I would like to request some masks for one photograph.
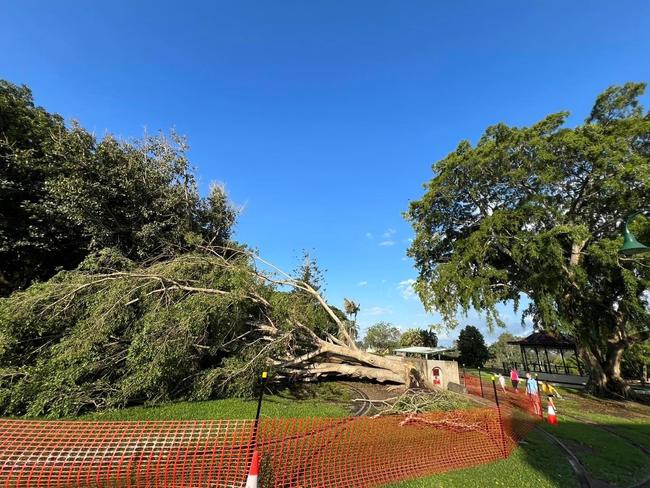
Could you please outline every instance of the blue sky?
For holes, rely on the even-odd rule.
[[[573,123],[585,118],[596,95],[609,85],[629,81],[650,81],[650,3],[646,1],[446,1],[208,2],[128,1],[94,2],[80,1],[46,2],[1,0],[0,5],[0,77],[31,86],[38,103],[102,135],[108,131],[125,138],[139,137],[145,131],[174,129],[188,137],[203,191],[213,181],[224,182],[234,202],[243,207],[235,237],[257,247],[266,258],[285,268],[293,270],[302,249],[311,250],[326,271],[328,299],[339,306],[346,295],[360,302],[362,327],[384,319],[404,328],[438,322],[436,316],[427,316],[407,285],[417,274],[404,254],[412,231],[401,215],[409,201],[421,197],[423,183],[432,176],[431,164],[448,154],[463,139],[476,140],[487,126],[498,122],[526,125],[553,111],[571,110]],[[522,334],[518,317],[505,307],[509,329]],[[464,322],[483,327],[482,319],[474,314]],[[458,333],[443,333],[445,344]]]

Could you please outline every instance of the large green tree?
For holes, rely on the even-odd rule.
[[[488,351],[490,355],[489,364],[493,367],[502,368],[504,363],[509,364],[515,363],[521,361],[521,355],[520,350],[517,346],[508,344],[508,342],[518,340],[519,338],[508,332],[505,332],[500,335],[496,341],[488,346]]]
[[[62,160],[53,155],[54,140],[67,132],[63,119],[34,105],[31,92],[27,87],[19,87],[0,79],[0,296],[27,285],[34,279],[49,277],[57,266],[67,268],[76,266],[85,253],[81,231],[64,215],[59,212],[52,212],[47,202],[45,185],[47,181],[61,174]]]
[[[175,135],[147,136],[138,141],[120,141],[109,135],[100,140],[77,124],[67,126],[61,117],[35,105],[30,89],[0,80],[0,296],[25,287],[35,280],[47,279],[60,269],[74,269],[88,253],[109,247],[118,250],[127,257],[138,261],[153,260],[169,257],[199,238],[214,245],[223,245],[228,241],[236,214],[221,187],[213,186],[206,198],[200,198],[192,169],[186,155],[187,146],[184,139]]]
[[[438,338],[436,333],[430,329],[407,329],[401,336],[399,340],[399,345],[402,347],[410,347],[415,346],[428,347],[432,348],[438,346]]]
[[[401,330],[392,324],[384,321],[381,321],[367,328],[363,343],[364,346],[380,353],[387,353],[399,345],[399,341],[401,334]]]
[[[525,311],[541,329],[568,332],[576,338],[582,358],[589,367],[592,391],[622,395],[629,393],[621,377],[621,356],[634,344],[648,340],[650,321],[647,290],[650,284],[650,267],[643,255],[628,258],[617,255],[622,242],[620,222],[633,211],[650,208],[650,116],[638,101],[645,89],[643,82],[611,87],[598,96],[592,111],[583,124],[566,127],[567,112],[552,114],[529,127],[512,127],[501,123],[490,127],[475,145],[463,140],[456,150],[433,166],[434,175],[421,199],[411,203],[407,216],[417,234],[409,251],[420,273],[415,288],[427,310],[438,310],[452,326],[458,310],[483,309],[490,324],[501,323],[496,304],[513,301],[517,305],[524,296],[529,303]],[[650,241],[650,224],[640,217],[632,224],[640,240]]]
[[[482,367],[489,357],[489,353],[483,336],[479,330],[473,326],[469,325],[460,331],[457,343],[457,347],[459,351],[459,362],[469,367]]]

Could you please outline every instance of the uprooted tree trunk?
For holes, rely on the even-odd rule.
[[[407,385],[421,385],[422,381],[417,372],[413,370],[408,364],[398,359],[384,357],[360,350],[352,341],[348,343],[333,336],[323,339],[301,324],[297,324],[298,329],[303,329],[313,345],[313,350],[308,353],[283,362],[279,361],[272,361],[280,372],[307,380],[312,380],[321,377],[339,376],[371,379],[380,382],[389,382]],[[344,324],[340,324],[341,330],[345,329]]]
[[[294,322],[294,329],[291,333],[296,337],[300,337],[303,347],[310,350],[300,355],[293,355],[288,350],[286,358],[268,358],[269,363],[276,369],[279,376],[307,381],[313,381],[320,378],[335,377],[360,378],[405,385],[409,387],[425,387],[423,376],[415,368],[400,359],[382,356],[360,350],[351,336],[346,325],[327,303],[320,293],[307,283],[295,279],[282,270],[252,253],[247,253],[254,260],[274,269],[275,276],[255,269],[254,273],[264,281],[281,286],[288,286],[308,294],[325,310],[338,329],[338,335],[327,334],[320,338],[310,327],[297,321]],[[268,316],[265,323],[256,324],[256,329],[269,342],[286,337],[286,333],[275,325]],[[220,252],[207,247],[204,250],[216,255]]]

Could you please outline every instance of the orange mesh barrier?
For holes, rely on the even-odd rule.
[[[522,393],[518,395],[499,395],[500,406],[413,415],[398,415],[375,418],[309,419],[264,419],[260,421],[257,445],[261,459],[260,487],[315,488],[338,487],[372,487],[399,480],[490,462],[507,456],[540,417],[532,415],[531,400]],[[55,488],[89,487],[244,488],[252,454],[254,420],[117,422],[0,420],[0,488],[40,487]],[[480,386],[477,379],[469,376],[465,378],[470,391]]]
[[[525,388],[525,381],[520,382],[519,392],[507,385],[505,393],[498,384],[493,384],[488,374],[480,379],[475,376],[467,374],[462,379],[469,394],[495,402],[495,386],[499,403],[499,407],[506,436],[516,442],[521,440],[543,419],[541,399],[539,395],[527,395]]]

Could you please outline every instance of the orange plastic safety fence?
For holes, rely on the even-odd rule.
[[[523,385],[517,390],[509,386],[505,386],[505,391],[497,382],[493,383],[489,375],[481,377],[466,374],[463,379],[464,384],[469,394],[481,397],[496,403],[495,394],[497,395],[504,428],[507,436],[515,442],[522,440],[543,418],[542,413],[542,403],[540,395],[528,395]]]
[[[503,458],[512,447],[512,442],[504,436],[493,408],[409,416],[389,416],[377,418],[360,418],[341,421],[310,419],[302,422],[278,420],[265,422],[262,432],[262,459],[267,459],[266,486],[283,487],[367,487],[377,486],[393,481],[480,464]]]
[[[338,487],[372,487],[398,480],[486,463],[505,457],[539,420],[531,398],[522,393],[499,394],[500,406],[413,415],[399,415],[374,418],[308,419],[263,419],[258,425],[257,446],[261,459],[260,487],[315,488]],[[255,422],[246,420],[117,422],[0,420],[0,487],[86,488],[203,487],[244,488],[253,450]],[[476,377],[466,376],[467,389],[475,395],[480,386]],[[483,397],[486,393],[488,384],[483,385]]]

